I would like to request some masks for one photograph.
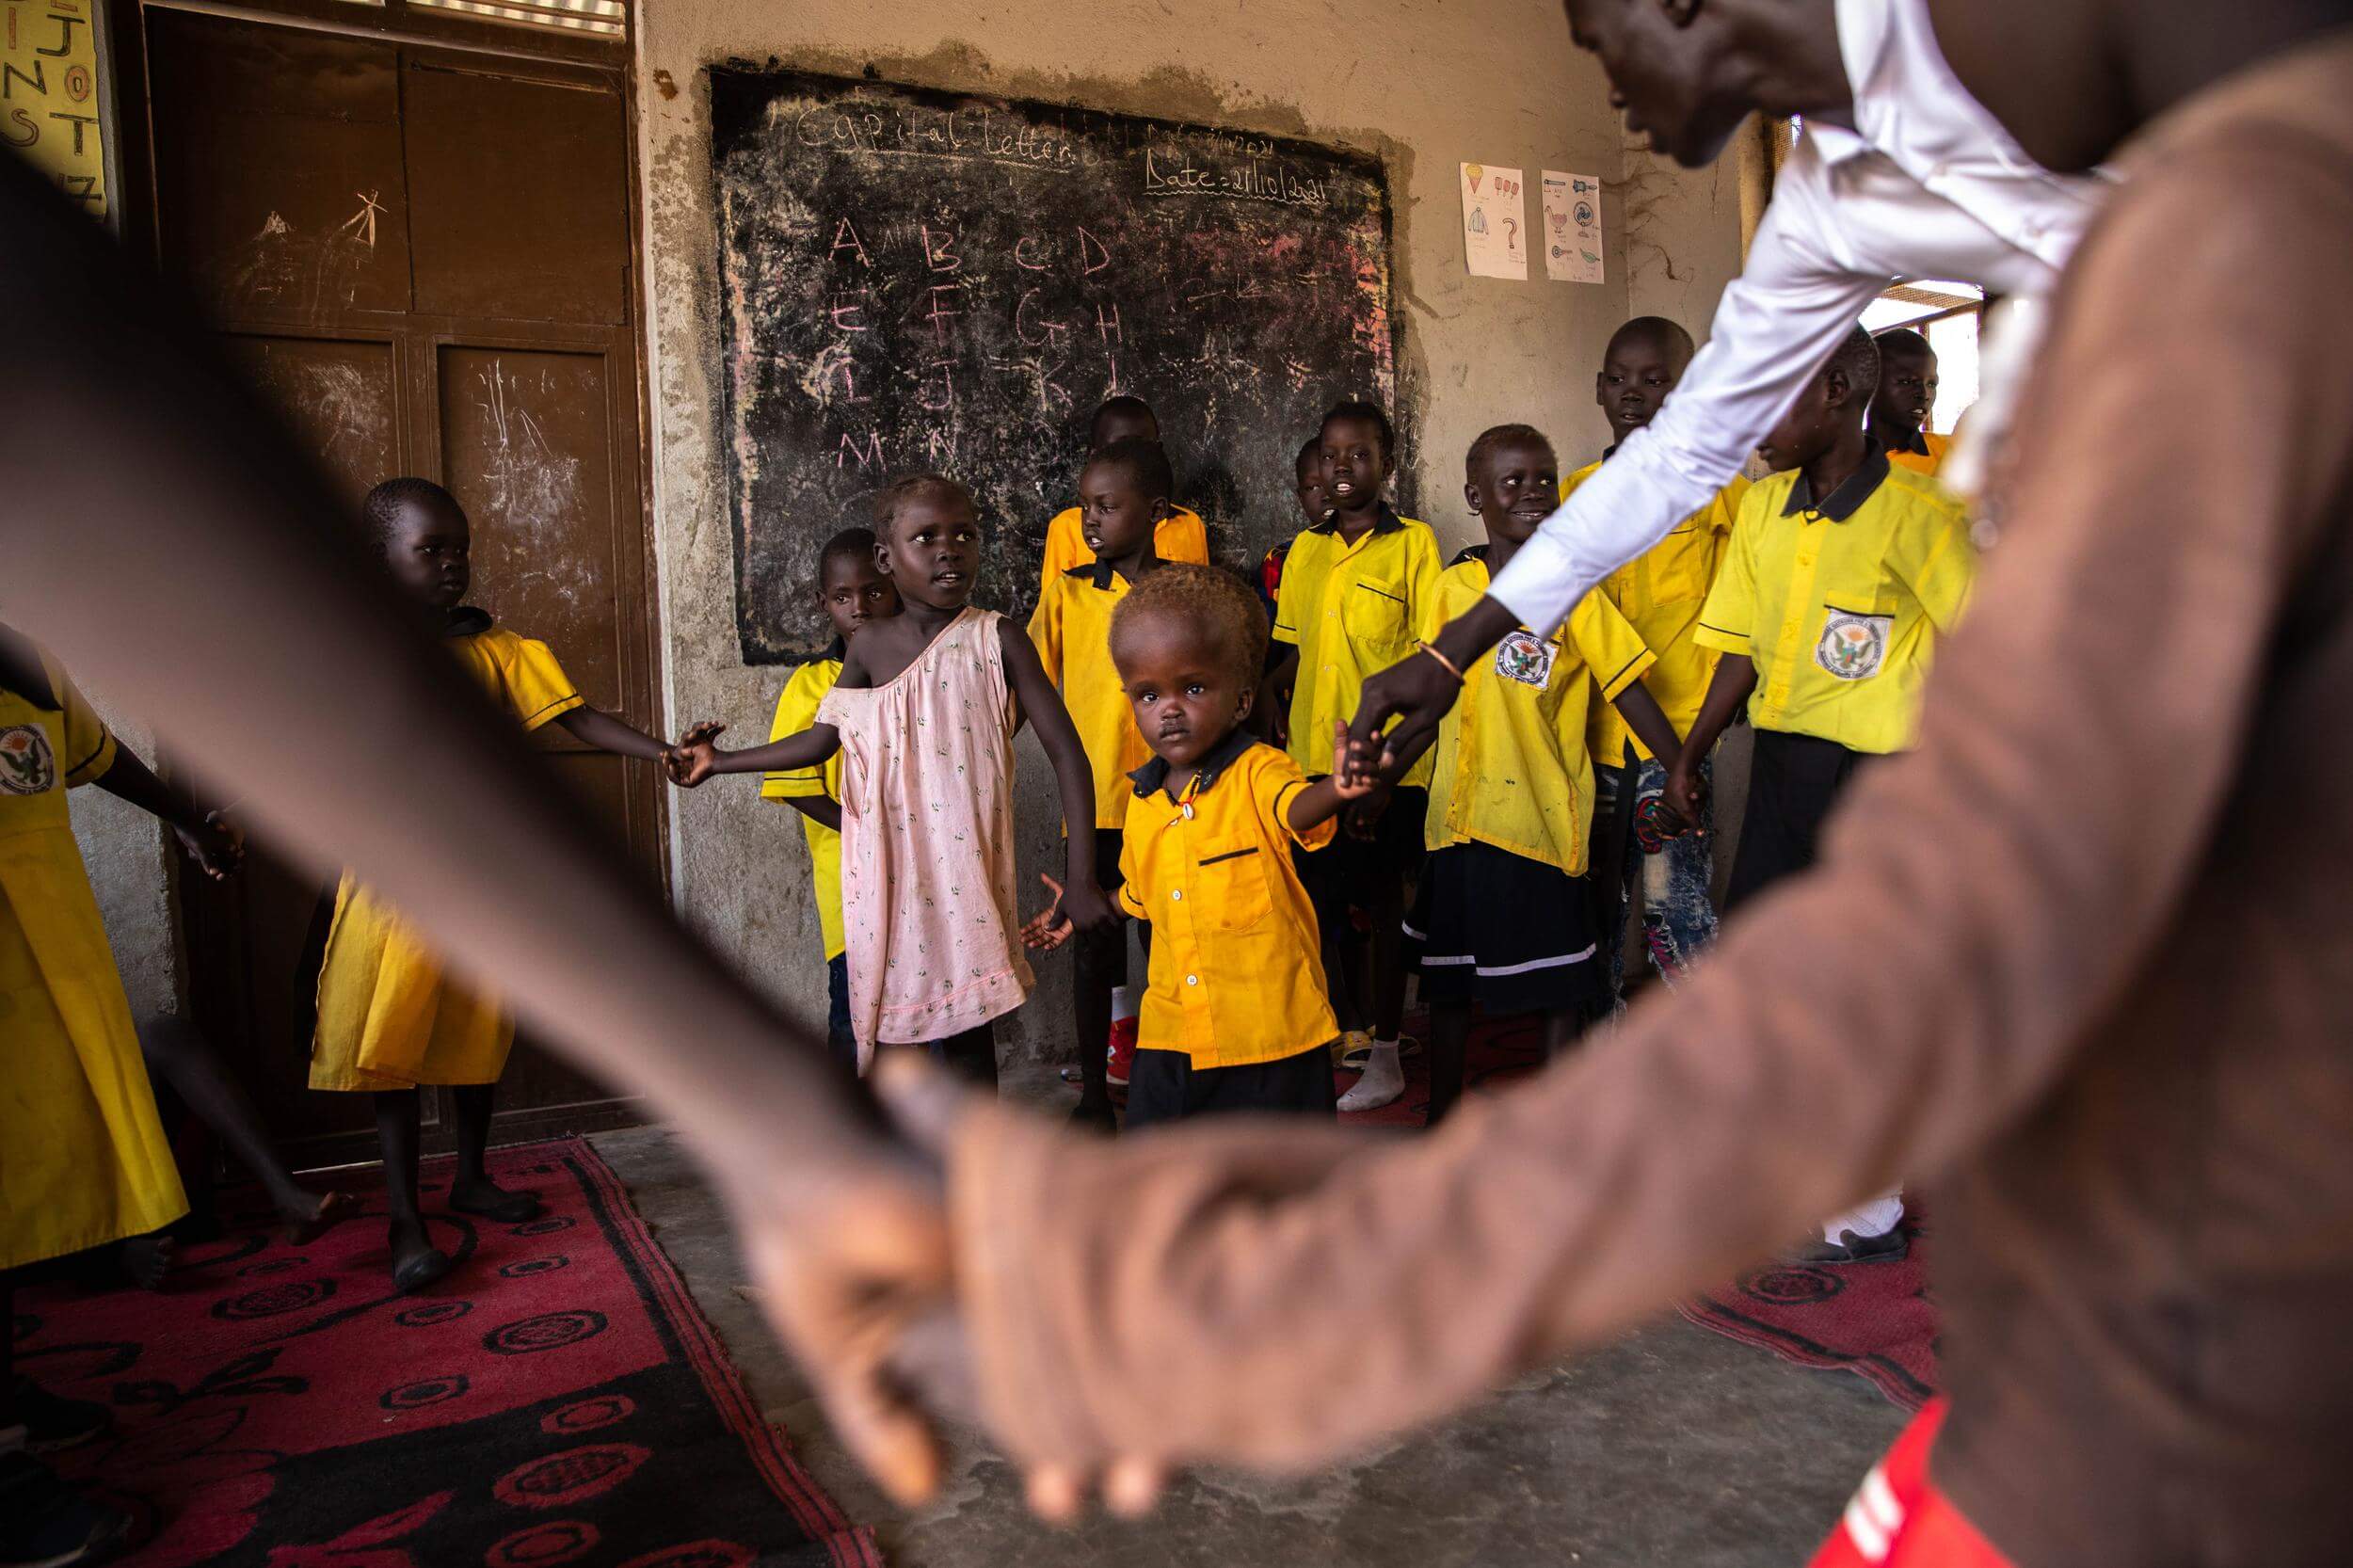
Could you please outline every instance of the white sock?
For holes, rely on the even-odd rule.
[[[1374,1110],[1390,1104],[1401,1095],[1404,1085],[1397,1040],[1374,1041],[1363,1076],[1338,1101],[1338,1110],[1350,1112]]]
[[[1906,1212],[1899,1191],[1881,1196],[1825,1222],[1822,1227],[1825,1240],[1833,1243],[1841,1242],[1845,1232],[1851,1230],[1861,1240],[1883,1235],[1897,1228]]]

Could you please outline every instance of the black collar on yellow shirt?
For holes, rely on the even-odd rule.
[[[1198,765],[1198,774],[1191,792],[1195,795],[1207,792],[1236,760],[1260,742],[1247,730],[1238,726],[1224,741],[1203,757]],[[1156,756],[1143,766],[1128,775],[1137,796],[1141,798],[1165,789],[1171,767],[1165,760]]]
[[[1395,532],[1402,528],[1402,520],[1387,503],[1382,502],[1378,506],[1371,532],[1376,535]],[[1322,522],[1311,526],[1305,531],[1328,535],[1337,534],[1339,530],[1337,510]]]
[[[449,611],[443,630],[444,638],[453,638],[478,634],[490,629],[494,623],[489,612],[472,606],[461,606]]]
[[[1923,456],[1931,456],[1926,434],[1922,429],[1899,426],[1896,438],[1884,442],[1890,452],[1902,452]]]
[[[1064,576],[1087,583],[1096,590],[1107,592],[1112,589],[1115,574],[1113,567],[1107,561],[1099,558],[1093,562],[1065,569]]]
[[[1794,516],[1810,512],[1834,522],[1843,523],[1861,508],[1889,475],[1891,465],[1885,452],[1876,440],[1869,440],[1862,466],[1817,504],[1802,470],[1797,473],[1782,515]]]

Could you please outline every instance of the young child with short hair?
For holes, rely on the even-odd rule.
[[[1608,597],[1595,590],[1547,637],[1518,628],[1464,673],[1464,691],[1441,725],[1435,744],[1425,842],[1429,855],[1403,936],[1431,1013],[1429,1125],[1442,1121],[1461,1096],[1473,1004],[1490,1016],[1540,1014],[1548,1054],[1560,1052],[1578,1032],[1603,976],[1586,876],[1595,795],[1588,730],[1595,690],[1653,749],[1674,755],[1681,740],[1643,684],[1657,658]],[[1487,544],[1465,550],[1441,577],[1422,614],[1424,637],[1485,597],[1491,582],[1558,504],[1559,465],[1549,441],[1530,425],[1507,424],[1482,432],[1466,455],[1465,497],[1486,529]]]
[[[841,885],[852,1021],[862,1073],[879,1046],[918,1047],[974,1080],[993,1087],[998,1074],[992,1021],[1025,1001],[1033,978],[1019,951],[1014,884],[1013,738],[1023,718],[1033,723],[1057,776],[1065,820],[1085,821],[1095,809],[1092,772],[1068,713],[1025,633],[1003,616],[968,605],[981,558],[983,530],[970,491],[946,476],[929,472],[894,481],[876,499],[877,566],[899,591],[901,614],[868,625],[848,646],[840,676],[808,729],[764,746],[724,752],[712,743],[725,726],[700,723],[681,737],[669,767],[674,783],[692,789],[712,775],[808,768],[841,753]],[[1064,907],[1079,928],[1093,931],[1116,919],[1096,881],[1093,834],[1067,836]]]
[[[1698,641],[1721,652],[1705,701],[1671,775],[1670,792],[1691,808],[1699,762],[1744,706],[1756,734],[1749,792],[1724,909],[1729,919],[1776,882],[1813,865],[1822,826],[1848,783],[1873,758],[1910,747],[1917,731],[1924,685],[1938,640],[1957,625],[1971,590],[1977,561],[1963,505],[1927,476],[1895,466],[1865,431],[1865,405],[1879,378],[1878,351],[1860,327],[1833,353],[1758,449],[1776,471],[1745,497],[1721,570],[1701,616]],[[1892,1193],[1823,1224],[1823,1240],[1806,1254],[1817,1262],[1870,1261],[1904,1256],[1901,1194]]]
[[[1929,428],[1940,385],[1938,357],[1926,336],[1915,330],[1900,328],[1877,336],[1881,371],[1868,413],[1868,430],[1895,464],[1931,476],[1938,474],[1952,440]]]
[[[1671,985],[1716,933],[1708,775],[1702,773],[1700,817],[1686,825],[1671,810],[1663,825],[1697,828],[1661,836],[1654,848],[1641,821],[1657,817],[1674,753],[1657,754],[1610,703],[1595,707],[1591,736],[1596,783],[1591,874],[1607,986],[1600,1000],[1613,1010],[1622,992],[1627,902],[1640,882],[1645,946],[1655,969]],[[1611,572],[1598,586],[1657,657],[1642,681],[1677,734],[1690,728],[1704,700],[1718,655],[1694,641],[1695,627],[1749,482],[1737,476],[1649,552]],[[1695,352],[1689,332],[1665,317],[1630,319],[1612,335],[1595,381],[1596,401],[1609,423],[1613,442],[1601,457],[1562,480],[1559,498],[1564,502],[1637,430],[1648,425],[1676,386]]]
[[[1028,627],[1046,672],[1061,693],[1094,772],[1096,873],[1108,894],[1116,894],[1131,772],[1150,757],[1108,652],[1112,616],[1134,585],[1163,565],[1155,549],[1155,524],[1164,514],[1174,475],[1159,442],[1128,436],[1102,448],[1083,466],[1079,480],[1086,544],[1096,558],[1048,582]],[[1117,1125],[1109,1087],[1128,1083],[1127,1062],[1112,1063],[1113,991],[1128,982],[1126,930],[1116,923],[1080,941],[1074,956],[1073,1007],[1082,1089],[1072,1122],[1109,1132]]]
[[[1321,459],[1321,438],[1320,434],[1304,441],[1296,456],[1294,498],[1304,528],[1312,528],[1328,522],[1332,515]],[[1255,585],[1271,626],[1274,620],[1284,566],[1296,536],[1282,539],[1267,551],[1260,563]],[[1270,640],[1270,657],[1276,651],[1276,646]]]
[[[1272,701],[1289,694],[1284,732],[1291,756],[1310,777],[1334,771],[1334,728],[1353,719],[1366,678],[1411,653],[1443,567],[1434,535],[1425,522],[1397,515],[1383,496],[1396,464],[1394,431],[1385,411],[1370,403],[1348,399],[1332,407],[1321,429],[1321,456],[1332,517],[1297,536],[1284,568],[1273,635],[1286,648],[1267,678]],[[1350,806],[1340,840],[1307,872],[1325,942],[1329,990],[1350,1037],[1347,1064],[1363,1049],[1363,1075],[1339,1102],[1343,1112],[1372,1110],[1395,1100],[1403,1089],[1400,1037],[1405,976],[1400,947],[1405,885],[1420,860],[1432,760],[1424,755],[1392,787],[1384,783]],[[1351,939],[1350,906],[1364,906],[1371,917],[1366,1017],[1346,972],[1360,945]]]
[[[1088,452],[1090,457],[1123,440],[1161,441],[1156,413],[1143,398],[1120,393],[1103,401],[1090,422]],[[1067,570],[1093,563],[1096,554],[1085,538],[1083,502],[1061,511],[1049,521],[1044,543],[1041,575],[1041,593]],[[1161,560],[1207,565],[1209,560],[1206,525],[1194,511],[1166,500],[1154,527],[1154,550]]]
[[[1314,851],[1332,841],[1334,816],[1371,788],[1369,773],[1350,760],[1344,734],[1328,737],[1344,767],[1312,783],[1287,754],[1260,742],[1245,728],[1264,663],[1266,630],[1246,585],[1222,570],[1188,565],[1164,567],[1137,584],[1113,611],[1110,648],[1137,726],[1154,756],[1132,773],[1118,897],[1121,912],[1156,926],[1127,1108],[1128,1130],[1214,1112],[1275,1112],[1334,1113],[1332,1044],[1337,1026],[1322,984],[1317,913],[1303,886],[1292,851]],[[1029,921],[1023,936],[1034,947],[1058,947],[1071,933],[1059,904]]]
[[[417,1197],[422,1085],[452,1090],[458,1162],[446,1199],[450,1210],[511,1224],[530,1220],[541,1208],[536,1197],[498,1188],[484,1170],[495,1092],[514,1038],[514,1020],[495,1001],[447,978],[439,956],[414,929],[346,872],[339,885],[321,969],[308,1085],[317,1091],[372,1093],[386,1175],[392,1272],[395,1292],[410,1291],[446,1274],[454,1260],[432,1244]],[[488,696],[527,731],[555,723],[591,747],[650,761],[663,760],[665,744],[585,703],[544,642],[523,637],[464,601],[471,585],[471,520],[451,492],[424,478],[398,477],[375,486],[362,504],[362,522],[393,580],[423,606],[455,658]]]
[[[872,529],[855,526],[833,535],[821,550],[816,601],[836,635],[824,655],[798,667],[779,695],[768,739],[778,742],[809,727],[840,675],[848,644],[869,622],[898,615],[901,605],[896,590],[875,565],[876,538]],[[840,893],[840,760],[838,753],[816,767],[772,770],[762,776],[760,798],[786,803],[799,811],[808,849],[828,977],[828,1048],[854,1074],[857,1053],[851,1020]]]

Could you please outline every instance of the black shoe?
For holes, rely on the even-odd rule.
[[[125,1544],[133,1527],[131,1515],[94,1503],[28,1454],[19,1451],[0,1454],[0,1568],[66,1568],[70,1565],[98,1563],[112,1558]]]
[[[33,1453],[50,1453],[72,1448],[103,1436],[112,1429],[111,1410],[103,1403],[69,1399],[47,1392],[22,1373],[13,1380],[12,1399],[18,1419],[26,1427],[26,1448]]]
[[[1840,1241],[1813,1240],[1785,1256],[1785,1262],[1817,1265],[1837,1265],[1896,1262],[1908,1256],[1909,1240],[1900,1226],[1877,1235],[1861,1237],[1851,1229],[1842,1230]]]

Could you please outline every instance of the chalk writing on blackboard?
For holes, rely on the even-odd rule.
[[[826,635],[805,613],[817,551],[836,528],[869,520],[868,501],[892,475],[937,467],[972,487],[992,534],[979,601],[1024,616],[1034,596],[1044,525],[1070,499],[1086,419],[1102,397],[1133,392],[1153,404],[1178,475],[1179,499],[1205,515],[1219,556],[1239,565],[1293,528],[1292,456],[1334,399],[1394,394],[1387,188],[1377,161],[1303,141],[1053,104],[978,99],[858,80],[723,66],[711,68],[730,505],[742,651],[754,664],[810,657]]]

